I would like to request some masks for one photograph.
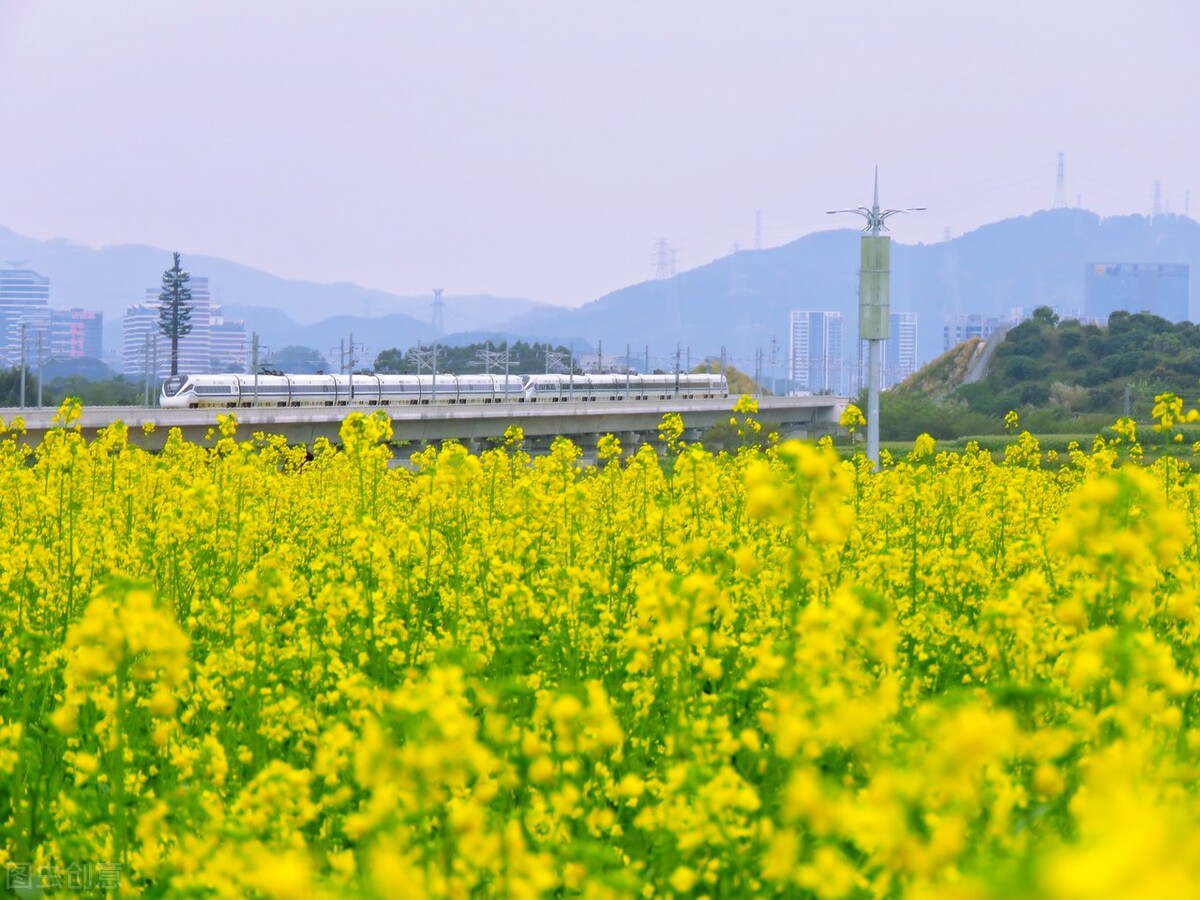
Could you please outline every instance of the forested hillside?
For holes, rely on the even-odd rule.
[[[1150,314],[1113,313],[1106,328],[1059,320],[1048,308],[1042,307],[1029,319],[1009,331],[999,347],[983,380],[959,387],[956,394],[975,411],[998,416],[1021,407],[1055,407],[1067,413],[1102,412],[1116,414],[1124,412],[1127,399],[1132,403],[1169,390],[1195,402],[1200,374],[1200,327],[1188,322],[1176,324]]]
[[[1060,320],[1048,307],[1039,307],[1029,319],[1007,331],[982,379],[970,384],[949,385],[943,376],[954,353],[935,361],[904,384],[881,397],[881,434],[886,439],[907,440],[924,430],[940,438],[1001,430],[1004,413],[1014,409],[1046,431],[1071,432],[1093,428],[1097,422],[1110,423],[1120,415],[1147,416],[1157,393],[1174,392],[1193,404],[1200,396],[1200,327],[1188,322],[1175,324],[1151,314],[1116,312],[1105,327]]]

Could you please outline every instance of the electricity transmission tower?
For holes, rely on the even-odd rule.
[[[671,251],[665,238],[659,238],[656,243],[654,260],[655,274],[655,280],[663,280],[667,278],[672,274],[671,269]]]

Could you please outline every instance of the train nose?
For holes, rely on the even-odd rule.
[[[163,383],[162,389],[164,396],[172,397],[177,395],[183,388],[187,381],[186,376],[181,376],[177,375],[169,378]]]

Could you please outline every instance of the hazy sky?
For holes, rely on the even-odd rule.
[[[0,0],[0,225],[37,238],[63,237],[92,246],[133,243],[221,256],[292,278],[353,282],[406,294],[487,292],[575,305],[653,275],[655,240],[675,246],[679,270],[688,269],[755,242],[755,210],[761,210],[764,247],[858,220],[825,216],[824,209],[870,203],[872,169],[879,164],[884,206],[926,205],[929,212],[891,221],[897,241],[930,242],[1054,204],[1057,152],[1065,152],[1067,199],[1105,215],[1150,211],[1158,179],[1165,211],[1200,210],[1200,117],[1193,93],[1200,82],[1200,4],[1193,0],[1055,0],[856,2],[707,2],[703,0],[572,2],[385,2],[282,0]]]

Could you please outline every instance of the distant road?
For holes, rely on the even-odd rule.
[[[423,444],[454,438],[472,445],[500,437],[509,425],[520,425],[530,440],[548,439],[561,435],[584,440],[612,432],[629,442],[655,439],[659,422],[665,413],[680,412],[691,439],[714,425],[729,420],[736,398],[699,400],[481,404],[369,407],[313,407],[222,409],[169,409],[125,406],[85,407],[80,425],[88,438],[117,419],[129,426],[129,442],[149,449],[161,449],[170,428],[179,428],[187,440],[201,442],[222,413],[235,413],[239,424],[238,435],[245,438],[255,431],[284,435],[292,443],[312,444],[320,436],[336,442],[341,423],[350,412],[370,413],[383,408],[393,420],[394,441]],[[759,420],[779,426],[784,436],[810,437],[833,431],[849,399],[829,396],[759,397]],[[24,420],[29,444],[36,444],[54,424],[55,408],[0,408],[0,416],[6,425],[19,416]],[[146,422],[155,425],[150,436],[142,431]]]

